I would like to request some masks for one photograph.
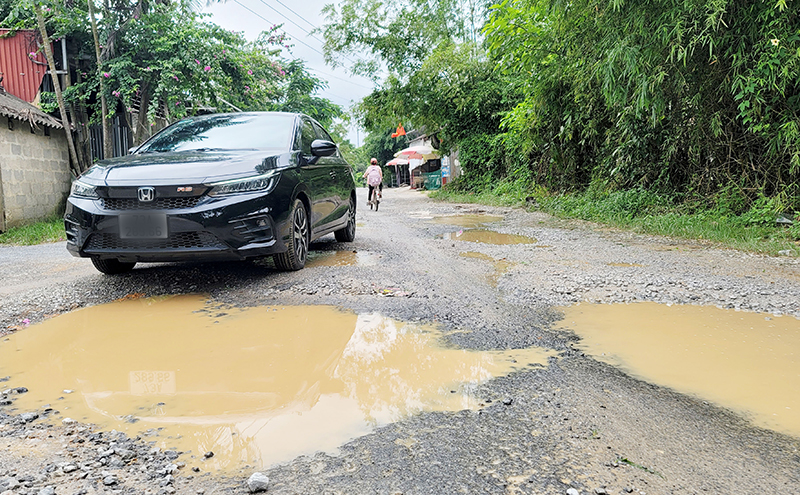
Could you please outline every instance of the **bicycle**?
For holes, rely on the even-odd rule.
[[[372,188],[372,193],[368,202],[372,211],[374,205],[375,212],[377,211],[380,203],[381,195],[378,185]]]

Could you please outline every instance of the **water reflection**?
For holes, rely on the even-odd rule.
[[[17,408],[32,409],[55,403],[63,415],[132,434],[159,433],[152,438],[160,447],[191,451],[190,462],[205,463],[205,468],[234,469],[244,464],[269,465],[321,450],[330,452],[351,438],[368,433],[373,428],[424,410],[458,410],[479,406],[473,390],[484,380],[533,364],[543,365],[550,354],[538,349],[480,352],[443,347],[435,330],[394,321],[376,314],[358,315],[326,306],[231,309],[214,306],[198,296],[129,300],[78,310],[16,333],[0,345],[0,373],[12,376],[11,386],[27,386],[31,392],[18,397]],[[211,459],[200,461],[207,450],[216,453]],[[62,389],[75,389],[75,394],[63,395]]]
[[[536,239],[527,236],[516,234],[508,234],[482,229],[471,229],[469,230],[461,230],[456,232],[446,233],[437,237],[442,239],[498,245],[529,244],[537,243]]]

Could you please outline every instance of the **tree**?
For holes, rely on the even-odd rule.
[[[432,2],[425,0],[403,0],[395,2],[383,2],[379,0],[344,0],[336,4],[327,4],[323,10],[327,23],[321,28],[325,41],[324,50],[327,62],[332,65],[345,65],[346,61],[351,62],[351,71],[376,79],[384,66],[397,75],[403,76],[419,68],[432,50],[444,43],[476,41],[477,37],[476,21],[484,14],[477,10],[474,1],[450,0],[440,0]],[[360,57],[353,62],[349,56]]]
[[[78,157],[72,135],[72,126],[67,114],[66,107],[58,78],[54,77],[53,82],[60,112],[62,124],[64,128],[68,144],[69,151],[75,173],[79,176],[81,169],[81,162]],[[42,38],[47,60],[51,74],[56,74],[56,67],[49,36],[46,28],[44,16],[41,7],[37,2],[33,4],[39,31]]]
[[[277,100],[272,108],[277,111],[305,113],[327,127],[334,119],[342,115],[342,109],[337,105],[326,99],[315,95],[318,91],[327,88],[327,83],[309,73],[302,60],[294,60],[284,63],[282,70],[286,76],[278,90]]]

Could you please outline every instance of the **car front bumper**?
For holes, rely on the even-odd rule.
[[[167,237],[155,239],[125,239],[120,236],[119,215],[144,212],[110,209],[103,199],[91,199],[72,196],[68,198],[64,217],[68,250],[73,256],[82,257],[114,258],[124,262],[152,262],[210,260],[239,260],[286,252],[281,232],[285,232],[288,212],[278,206],[283,201],[273,201],[269,194],[250,193],[221,198],[201,197],[197,204],[189,207],[183,204],[176,208],[153,210],[152,213],[167,214]]]

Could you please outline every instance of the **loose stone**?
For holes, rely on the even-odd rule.
[[[255,472],[248,480],[247,483],[250,493],[262,492],[267,490],[269,482],[269,478],[264,474],[259,472]]]
[[[28,412],[30,413],[24,413],[20,415],[20,419],[27,423],[33,421],[39,417],[38,413],[32,412]]]

